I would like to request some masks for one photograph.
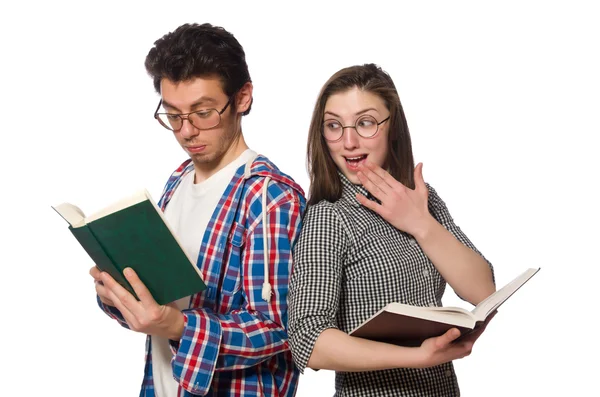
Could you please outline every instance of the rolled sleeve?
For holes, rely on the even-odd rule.
[[[98,306],[103,310],[106,315],[115,320],[124,328],[129,329],[129,326],[123,316],[121,312],[115,307],[105,304],[101,301],[99,296],[97,294],[96,298]]]
[[[342,266],[346,254],[347,244],[347,236],[338,215],[330,204],[324,202],[308,208],[303,223],[303,227],[297,244],[294,250],[294,266],[290,283],[289,306],[289,335],[290,347],[294,361],[302,373],[306,368],[316,342],[320,334],[328,328],[338,328],[336,318],[338,310],[343,272]]]
[[[184,389],[194,394],[206,395],[210,387],[215,369],[222,337],[222,328],[219,319],[213,314],[200,310],[194,311],[184,311],[184,331],[175,356],[171,363],[174,377]]]

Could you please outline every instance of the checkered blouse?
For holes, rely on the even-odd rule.
[[[323,201],[308,208],[299,240],[294,251],[294,267],[290,284],[289,303],[289,339],[294,360],[302,372],[306,367],[318,336],[327,328],[336,328],[348,333],[390,302],[397,302],[419,306],[440,306],[446,283],[412,236],[397,229],[375,213],[360,204],[355,198],[356,192],[371,197],[362,186],[353,184],[340,173],[343,186],[343,196],[334,203]],[[366,372],[336,372],[336,396],[458,396],[460,393],[452,362],[423,370],[406,368]],[[478,252],[473,245],[454,222],[445,204],[429,184],[429,209],[433,216],[462,243]]]

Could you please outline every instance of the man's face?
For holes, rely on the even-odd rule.
[[[220,116],[220,123],[215,113],[222,111],[231,99],[224,93],[219,77],[203,77],[177,83],[167,79],[161,81],[162,106],[168,114],[185,114],[198,111],[197,115],[192,116],[194,121],[209,117],[217,120],[218,124],[210,129],[200,129],[191,124],[189,120],[184,120],[180,130],[174,132],[176,139],[193,161],[197,172],[202,171],[210,174],[232,161],[239,155],[237,145],[241,136],[236,114],[231,103]],[[236,99],[232,98],[232,102]]]

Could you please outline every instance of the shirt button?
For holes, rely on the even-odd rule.
[[[422,274],[424,275],[422,276],[429,277],[429,270],[425,269],[426,270],[423,270]]]
[[[410,239],[410,244],[415,247],[419,246],[418,245],[418,242],[414,239]]]
[[[452,371],[450,370],[446,370],[445,373],[446,377],[448,377],[452,376]]]

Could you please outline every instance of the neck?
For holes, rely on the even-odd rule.
[[[195,174],[194,183],[199,183],[209,178],[239,157],[248,147],[240,130],[237,137],[231,143],[225,152],[220,156],[209,162],[200,162],[193,159]]]

